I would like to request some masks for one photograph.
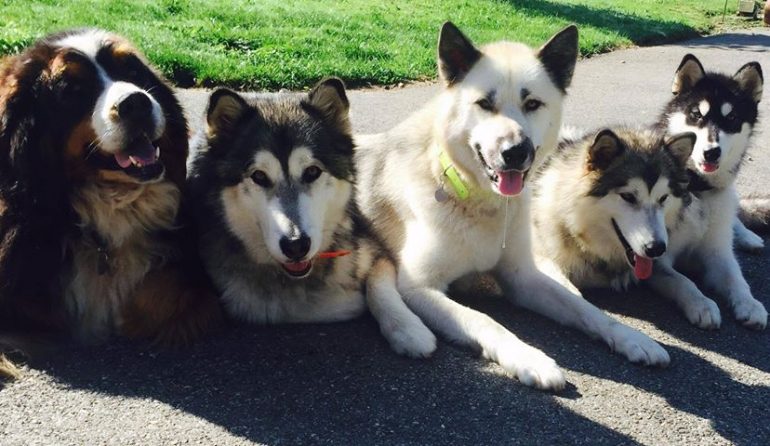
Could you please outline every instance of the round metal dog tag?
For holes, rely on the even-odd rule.
[[[446,202],[449,198],[449,197],[447,193],[444,189],[443,187],[439,187],[435,192],[434,197],[437,202],[442,202],[440,203]]]

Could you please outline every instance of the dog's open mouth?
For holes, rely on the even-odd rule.
[[[719,162],[703,162],[701,165],[702,170],[706,173],[712,173],[718,170],[719,166]]]
[[[299,262],[292,262],[282,263],[281,265],[285,273],[291,277],[300,279],[305,277],[311,273],[312,267],[312,261],[301,261]]]
[[[487,163],[478,146],[476,149],[476,153],[480,161],[484,167],[488,177],[499,194],[505,196],[515,196],[521,193],[523,189],[528,170],[523,171],[517,170],[495,170]]]
[[[107,170],[122,171],[128,175],[141,181],[151,181],[160,177],[164,171],[164,165],[159,161],[160,151],[157,142],[151,141],[147,136],[142,136],[132,140],[127,144],[125,149],[119,151],[113,154],[109,154],[98,150],[92,152],[91,150],[87,151],[87,160],[97,168]]]
[[[633,269],[634,274],[637,279],[642,280],[648,279],[652,275],[653,263],[653,259],[636,254],[621,232],[619,227],[613,217],[611,221],[616,234],[624,248],[627,260]]]

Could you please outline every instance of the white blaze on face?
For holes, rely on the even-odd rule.
[[[668,236],[665,224],[665,209],[672,200],[669,196],[661,203],[663,197],[670,194],[669,178],[659,177],[650,190],[642,178],[633,178],[627,184],[604,198],[606,211],[614,218],[623,236],[636,254],[645,257],[645,247],[655,242],[668,243]],[[637,203],[631,204],[621,198],[620,194],[632,194],[635,198]]]
[[[65,37],[55,43],[58,47],[75,49],[87,56],[95,67],[102,82],[102,90],[97,100],[91,121],[93,129],[98,137],[100,149],[111,154],[127,148],[122,146],[125,141],[125,129],[116,112],[117,104],[131,93],[138,92],[147,96],[151,105],[153,119],[155,126],[153,134],[147,136],[152,140],[156,140],[162,136],[165,130],[165,116],[159,103],[147,92],[135,84],[113,79],[96,60],[97,54],[106,44],[110,38],[109,34],[98,30],[89,30],[84,32]]]
[[[530,139],[535,149],[546,147],[550,150],[555,146],[561,121],[563,95],[554,83],[532,49],[520,43],[500,42],[482,47],[483,55],[461,82],[455,85],[444,94],[440,112],[445,113],[448,124],[444,135],[452,150],[451,157],[460,171],[481,186],[496,192],[495,186],[489,180],[489,172],[475,160],[475,153],[477,145],[486,161],[492,168],[501,160],[501,151],[519,143],[526,137]],[[488,111],[476,104],[478,100],[494,92],[493,111]],[[535,99],[545,104],[536,111],[528,112],[523,109],[527,99]],[[530,92],[522,98],[522,91]],[[538,160],[542,156],[536,152]]]

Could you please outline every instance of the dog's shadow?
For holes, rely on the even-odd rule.
[[[174,352],[152,352],[132,343],[118,342],[106,346],[89,348],[70,346],[41,361],[30,363],[69,388],[111,395],[157,400],[226,428],[231,433],[260,443],[391,444],[502,444],[518,438],[520,442],[576,443],[590,436],[595,444],[634,444],[632,439],[559,406],[551,393],[526,388],[509,378],[481,370],[483,362],[467,351],[452,348],[443,343],[433,358],[422,360],[406,359],[393,354],[380,335],[375,321],[369,316],[343,324],[267,327],[233,327],[186,350]],[[574,387],[567,395],[577,396]]]

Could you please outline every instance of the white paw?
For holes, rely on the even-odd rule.
[[[555,361],[537,349],[527,346],[522,347],[504,348],[500,349],[498,356],[498,362],[506,371],[519,379],[519,381],[528,386],[546,390],[561,390],[566,386],[566,381],[562,372]]]
[[[737,234],[734,241],[736,247],[741,250],[755,253],[763,250],[764,246],[764,242],[762,238],[756,234],[748,230]]]
[[[767,323],[768,313],[763,304],[752,298],[746,298],[735,304],[733,309],[735,318],[745,326],[749,328],[760,330],[765,329]]]
[[[655,341],[641,332],[624,325],[618,323],[613,329],[611,341],[611,348],[615,351],[626,356],[627,359],[634,363],[639,363],[649,366],[659,366],[664,367],[669,365],[670,361],[670,357],[666,350]]]
[[[688,304],[684,311],[687,318],[691,323],[699,328],[706,329],[718,329],[721,324],[721,316],[720,311],[717,305],[713,300],[703,297],[699,297]]]
[[[382,327],[382,333],[389,343],[392,349],[398,354],[416,358],[422,358],[429,357],[436,349],[437,344],[435,335],[422,322],[418,317],[411,315],[412,317],[404,318],[407,320],[392,323],[388,328]]]

